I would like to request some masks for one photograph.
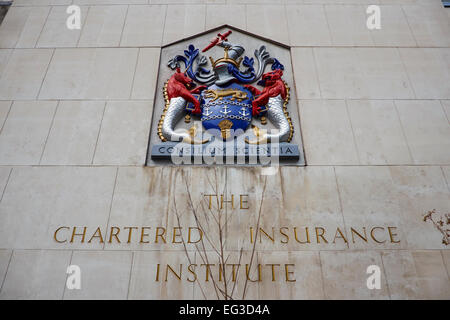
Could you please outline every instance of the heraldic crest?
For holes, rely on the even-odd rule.
[[[177,55],[169,61],[168,65],[174,72],[164,85],[165,108],[158,124],[158,136],[163,141],[182,141],[186,143],[197,144],[208,143],[208,139],[199,140],[195,138],[196,130],[195,126],[182,132],[175,130],[176,123],[184,117],[186,122],[190,122],[193,115],[199,117],[204,128],[209,132],[215,132],[218,139],[226,140],[246,131],[251,125],[256,139],[246,139],[247,144],[260,144],[269,143],[273,140],[280,142],[291,142],[294,130],[287,108],[289,97],[289,88],[282,78],[284,67],[276,58],[271,57],[264,45],[254,51],[255,58],[246,56],[242,57],[245,50],[243,46],[228,42],[231,30],[218,35],[202,50],[203,54],[216,45],[224,48],[224,56],[217,59],[208,57],[212,68],[207,71],[208,59],[200,53],[191,43],[182,55]],[[252,119],[259,117],[263,126],[269,120],[276,129],[276,133],[269,134],[252,124]],[[271,70],[265,73],[265,68],[271,64]],[[262,86],[261,90],[251,84]],[[257,68],[254,67],[256,57]]]
[[[204,34],[181,40],[162,48],[159,71],[158,88],[156,94],[148,153],[147,163],[152,165],[156,161],[175,164],[258,164],[264,166],[279,160],[287,164],[304,165],[304,160],[298,114],[295,92],[291,92],[287,82],[292,82],[292,66],[290,60],[290,52],[287,46],[241,31],[230,26],[221,26]],[[253,47],[250,55],[242,44]],[[209,39],[212,33],[213,39]]]

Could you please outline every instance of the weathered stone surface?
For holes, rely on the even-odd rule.
[[[281,299],[285,300],[312,299],[324,299],[322,273],[319,252],[303,252],[282,252],[258,253],[258,262],[263,265],[270,264],[281,264],[280,262],[284,261],[290,264],[296,264],[287,268],[288,270],[294,272],[287,280],[285,276],[278,275],[278,282],[273,282],[271,270],[264,270],[263,277],[263,281],[259,286],[259,298],[275,300]],[[281,265],[277,269],[285,269],[285,266]]]
[[[400,48],[399,51],[407,72],[417,99],[448,99],[450,96],[450,89],[447,84],[450,80],[450,76],[448,72],[449,66],[449,62],[450,48]]]
[[[159,5],[151,6],[142,6],[129,6],[120,44],[122,47],[139,46],[161,46],[164,27],[164,21],[166,14],[166,6]]]
[[[42,157],[41,164],[49,165],[88,165],[92,163],[94,152],[96,145],[105,106],[105,101],[61,101],[58,106]]]
[[[138,252],[134,253],[133,265],[130,283],[129,294],[128,299],[167,299],[172,300],[189,299],[193,299],[193,284],[188,282],[186,279],[187,276],[192,276],[187,273],[187,266],[191,263],[196,263],[195,254],[192,254],[192,260],[188,259],[183,251],[166,252],[162,251],[148,251],[146,252]],[[167,270],[166,265],[169,264],[179,275],[179,267],[181,263],[185,266],[184,273],[182,273],[182,280],[178,280],[174,274]],[[159,277],[157,282],[157,263],[163,262],[160,271]],[[166,281],[166,270],[168,282]]]
[[[131,99],[149,100],[153,100],[155,96],[155,92],[157,79],[157,72],[159,65],[160,50],[155,48],[140,48],[133,82],[133,86],[131,95]]]
[[[394,164],[412,164],[413,162],[394,102],[389,100],[347,100],[347,106],[356,144],[357,150],[361,164],[373,165]]]
[[[321,251],[320,255],[323,273],[323,277],[325,296],[328,299],[389,299],[389,294],[386,279],[383,272],[383,267],[380,253],[376,251]],[[369,265],[378,265],[381,271],[381,288],[378,290],[369,290],[367,287],[367,275],[366,270]]]
[[[49,49],[17,49],[12,52],[8,50],[2,50],[5,59],[1,66],[0,91],[0,99],[7,100],[36,99],[40,89],[49,63],[53,53],[53,50]]]
[[[403,9],[408,20],[408,22],[415,38],[419,46],[424,47],[446,47],[450,46],[450,40],[448,36],[448,31],[450,26],[450,22],[445,13],[446,10],[438,5],[429,7],[425,9],[420,5],[415,5],[413,6],[404,6]]]
[[[327,18],[332,41],[333,44],[337,46],[372,46],[374,43],[369,30],[366,26],[366,22],[365,7],[349,5],[328,5],[324,6]]]
[[[63,294],[66,276],[66,270],[71,258],[71,251],[55,250],[15,250],[12,255],[8,270],[0,295],[0,299],[61,299]]]
[[[393,180],[397,189],[397,201],[400,203],[405,221],[405,226],[402,228],[407,231],[407,238],[408,246],[413,249],[443,249],[448,247],[442,241],[442,233],[429,221],[424,222],[424,217],[426,213],[434,209],[441,215],[450,212],[450,191],[443,175],[440,167],[430,166],[399,166],[389,168]]]
[[[2,285],[3,285],[7,270],[11,259],[12,251],[13,250],[4,249],[0,249],[0,289]]]
[[[66,21],[68,17],[66,6],[53,6],[40,35],[36,46],[39,47],[49,48],[60,47],[76,47],[80,37],[81,29],[70,29],[66,27]],[[86,16],[89,8],[83,5],[80,9],[81,26],[85,23]]]
[[[314,48],[314,53],[316,58],[317,72],[322,94],[322,98],[335,99],[411,99],[415,98],[409,79],[402,61],[402,58],[396,48]],[[417,53],[420,49],[407,49]],[[414,83],[414,79],[410,80]]]
[[[15,101],[11,107],[6,121],[0,134],[0,148],[2,151],[0,155],[0,164],[7,165],[34,165],[39,163],[55,112],[57,104],[57,101]]]
[[[94,164],[109,165],[142,165],[145,163],[151,114],[153,101],[133,101],[125,102],[117,101],[107,102],[94,159]],[[116,148],[119,144],[121,148]]]
[[[6,187],[7,182],[8,182],[10,174],[12,169],[8,167],[0,167],[0,195],[1,193],[0,201],[1,199],[4,191]]]
[[[94,6],[90,7],[78,42],[78,47],[115,47],[119,46],[123,26],[127,10],[127,6],[122,6],[118,5],[116,6]]]
[[[441,103],[443,107],[445,113],[448,121],[450,125],[450,100],[441,100]]]
[[[382,24],[381,29],[375,29],[370,31],[370,35],[373,40],[375,46],[416,46],[416,41],[401,6],[395,5],[384,5],[379,7],[382,18]]]
[[[188,5],[184,4],[184,5],[175,4],[167,6],[167,13],[164,30],[163,39],[163,45],[165,45],[177,41],[181,38],[185,38],[204,31],[205,30],[206,6],[200,4]]]
[[[245,30],[247,29],[246,20],[246,9],[245,5],[209,5],[206,9],[206,29],[210,29],[226,24]]]
[[[8,12],[0,27],[0,48],[34,48],[37,42],[51,8],[49,7],[12,7]]]
[[[12,103],[11,101],[0,101],[0,131],[3,127],[10,110]]]
[[[321,98],[321,93],[320,86],[317,73],[315,56],[312,48],[292,48],[291,53],[293,61],[293,68],[296,85],[297,93],[299,99],[316,99]]]
[[[104,247],[94,238],[88,246],[86,244],[97,227],[106,227],[108,218],[116,173],[116,169],[112,167],[97,168],[93,167],[21,167],[14,168],[0,204],[0,247],[18,249],[83,248],[96,249]],[[81,243],[82,236],[75,236],[71,244],[71,230],[65,228],[59,233],[57,238],[64,243],[57,243],[54,238],[55,231],[61,226],[78,226],[76,233],[82,234],[84,225],[88,231],[85,236],[84,243]]]
[[[312,5],[310,6],[286,6],[286,12],[288,27],[287,33],[289,34],[290,42],[291,46],[327,46],[331,45],[331,39],[330,30],[328,25],[324,6],[318,5]]]
[[[347,235],[349,247],[353,249],[372,248],[380,248],[380,242],[383,242],[382,247],[399,249],[407,247],[407,240],[408,230],[404,224],[401,207],[397,200],[398,196],[391,178],[389,168],[384,166],[374,167],[361,167],[336,167],[336,173],[345,224],[349,228],[354,228],[354,233],[351,229]],[[373,227],[384,228],[372,230]],[[358,236],[359,233],[362,237]]]
[[[440,251],[392,251],[382,252],[382,257],[387,279],[389,283],[389,291],[392,299],[447,299],[450,295],[450,285],[447,273]]]
[[[129,99],[132,87],[133,79],[138,53],[138,49],[134,48],[81,48],[77,49],[56,49],[41,89],[39,99],[60,99],[64,100],[77,99],[93,99],[97,100],[122,99]],[[110,67],[114,64],[114,68]]]
[[[306,163],[312,165],[336,165],[359,164],[359,158],[356,150],[356,146],[345,101],[341,100],[300,100],[300,115],[303,137],[306,159]]]
[[[172,239],[168,237],[169,244],[164,244],[161,238],[157,244],[155,239],[157,228],[167,228],[167,214],[170,196],[170,191],[173,183],[172,178],[172,169],[157,167],[155,168],[123,167],[119,169],[111,207],[111,213],[108,221],[107,236],[105,240],[105,249],[116,249],[153,250],[158,249],[165,250],[173,245],[170,243]],[[135,229],[129,244],[128,242],[128,231],[122,228],[131,226],[148,227],[144,232]],[[121,234],[118,235],[120,243],[115,239],[111,237],[111,227],[121,228]],[[149,234],[149,236],[142,236],[142,234]],[[178,250],[182,249],[180,245]]]
[[[36,6],[40,6],[59,5],[70,5],[72,1],[73,0],[16,0],[13,2],[13,6],[31,6],[29,5]]]
[[[205,281],[206,278],[205,267],[199,268],[199,281],[195,283],[194,290],[194,299],[224,299],[225,295],[234,299],[261,299],[259,289],[261,282],[253,281],[258,279],[258,269],[257,265],[261,263],[258,252],[246,251],[225,251],[219,254],[212,251],[205,252],[196,252],[196,263],[213,264],[208,282]],[[261,274],[261,281],[267,281],[271,274],[271,269],[267,268]],[[280,277],[284,270],[277,270],[277,281],[281,281]],[[219,264],[226,265],[220,277]]]
[[[450,210],[450,140],[449,11],[437,0],[172,0],[15,0],[0,28],[0,230],[0,299],[217,299],[226,284],[218,276],[218,263],[240,264],[234,283],[231,265],[226,268],[227,293],[234,298],[273,299],[450,299],[450,253],[437,224]],[[163,109],[162,86],[172,71],[166,67],[167,61],[197,39],[186,41],[169,48],[164,46],[224,24],[236,27],[230,39],[244,45],[249,58],[262,40],[252,38],[246,31],[291,46],[290,51],[266,41],[268,51],[285,65],[284,76],[292,90],[288,110],[294,120],[296,139],[302,134],[307,167],[283,166],[279,168],[175,166],[150,162],[151,167],[144,167],[148,144],[152,115],[158,120]],[[70,290],[65,286],[68,264],[80,265],[82,272],[82,290]],[[373,3],[381,6],[381,30],[366,29],[366,8]],[[81,30],[66,29],[67,6],[81,5]],[[367,289],[367,266],[380,266],[381,290]],[[203,241],[188,243],[189,229],[201,226],[204,231]],[[251,263],[249,279],[258,279],[258,264],[262,265],[261,282],[246,281],[245,265]],[[290,267],[296,282],[286,282],[284,264],[295,264]],[[196,264],[197,281],[192,282],[188,264]],[[221,29],[199,36],[204,44]],[[213,263],[208,282],[202,264]],[[224,51],[216,47],[207,53],[215,58]],[[433,210],[434,223],[424,215]],[[276,282],[272,278],[270,264],[274,264]],[[83,227],[87,226],[85,240],[81,243]],[[119,227],[118,242],[112,232]]]
[[[247,31],[251,32],[284,44],[289,44],[289,39],[288,26],[285,9],[283,6],[275,5],[269,5],[265,6],[257,5],[247,5],[246,10]],[[273,21],[277,21],[277,28],[274,28]]]
[[[450,163],[450,127],[445,114],[439,101],[417,101],[412,100],[408,101],[397,101],[395,102],[404,131],[411,154],[415,164],[446,164]]]
[[[128,292],[128,287],[131,275],[132,252],[79,251],[74,251],[72,256],[71,263],[80,267],[82,271],[82,288],[79,290],[72,290],[64,289],[64,300],[85,299],[108,299],[112,300],[118,299],[123,300],[127,298]]]

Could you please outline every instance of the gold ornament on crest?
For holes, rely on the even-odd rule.
[[[234,123],[227,119],[224,120],[220,121],[218,125],[221,130],[221,134],[223,139],[226,140],[231,136],[231,134],[230,130]]]

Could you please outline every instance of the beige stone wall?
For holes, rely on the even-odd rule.
[[[439,0],[287,0],[281,1],[230,0],[15,0],[0,28],[0,299],[153,298],[190,299],[217,298],[211,282],[190,283],[185,280],[155,281],[156,264],[204,263],[205,257],[217,262],[217,254],[206,244],[206,253],[192,245],[153,243],[98,243],[57,243],[52,236],[58,226],[87,226],[91,233],[99,226],[105,230],[115,226],[151,226],[150,235],[158,225],[167,228],[196,226],[187,192],[195,205],[202,203],[202,193],[248,194],[250,210],[197,211],[215,244],[219,236],[211,216],[227,217],[223,249],[237,262],[242,248],[242,260],[262,263],[294,263],[296,282],[271,281],[271,272],[264,269],[262,283],[248,283],[246,298],[265,299],[450,298],[450,245],[442,244],[442,233],[429,221],[423,221],[423,215],[432,208],[439,214],[450,213],[450,9],[443,9]],[[307,167],[281,167],[275,176],[261,176],[259,169],[238,168],[144,167],[161,46],[223,24],[227,24],[290,45]],[[258,242],[255,251],[248,241],[249,227],[257,225],[258,215],[264,231],[289,227],[290,243],[282,244],[279,231],[275,242]],[[328,243],[318,243],[314,233],[309,245],[293,242],[292,229],[324,227]],[[82,290],[68,290],[65,286],[67,265],[78,264],[82,270]],[[66,7],[73,3],[81,6],[82,30],[65,29]],[[365,11],[369,4],[381,5],[382,30],[368,31]],[[381,267],[382,286],[380,290],[366,289],[366,268],[373,263]],[[352,241],[351,228],[370,231],[374,226],[384,227],[376,230],[377,241]],[[348,240],[332,240],[339,226]],[[240,279],[233,296],[240,297],[244,289]],[[399,243],[392,243],[387,230],[392,227]]]

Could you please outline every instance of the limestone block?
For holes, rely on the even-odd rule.
[[[370,30],[370,34],[374,42],[375,46],[416,46],[416,42],[414,38],[403,11],[402,7],[397,5],[384,5],[380,6],[381,24],[381,28],[379,29]],[[366,5],[362,8],[365,9]]]
[[[196,263],[200,265],[195,269],[198,274],[198,280],[194,284],[194,299],[204,300],[219,299],[223,300],[225,295],[233,299],[241,300],[245,299],[260,300],[259,289],[261,282],[247,280],[247,272],[248,274],[248,279],[254,280],[258,279],[258,269],[257,265],[261,263],[258,252],[248,251],[243,251],[224,251],[223,256],[213,251],[201,252],[196,252]],[[272,274],[270,267],[266,267],[265,272],[261,272],[261,279],[267,281],[267,277]],[[206,282],[206,266],[201,266],[201,264],[211,264],[209,278]],[[278,281],[282,281],[280,276],[284,276],[284,269],[277,273]],[[220,272],[219,268],[225,271]]]
[[[153,100],[155,96],[155,92],[158,72],[160,53],[160,49],[156,48],[140,48],[138,58],[136,70],[133,83],[133,87],[131,97],[133,99],[140,99]]]
[[[414,93],[409,82],[407,73],[404,67],[398,51],[394,48],[315,48],[314,52],[316,59],[317,70],[321,90],[323,98],[336,99],[344,98],[359,99],[410,99],[414,98]]]
[[[134,48],[80,48],[76,49],[56,49],[53,59],[43,83],[39,98],[44,99],[93,99],[97,100],[112,99],[129,99],[132,87],[133,77],[135,70],[138,49]]]
[[[318,167],[311,166],[306,168],[283,167],[280,170],[281,179],[282,205],[282,219],[278,223],[269,218],[269,223],[283,227],[289,226],[289,245],[284,245],[284,249],[297,250],[344,249],[349,248],[346,242],[338,238],[334,239],[338,228],[346,235],[347,231],[345,227],[344,218],[342,214],[336,181],[335,173],[333,167]],[[316,236],[321,233],[322,229],[324,230],[323,238]],[[293,228],[298,228],[295,234]],[[278,237],[284,241],[284,237]],[[286,233],[287,230],[282,230]]]
[[[448,31],[450,27],[450,21],[446,13],[447,10],[443,8],[442,5],[438,6],[425,6],[420,5],[402,6],[415,39],[420,47],[446,47],[450,46],[450,39],[448,35]]]
[[[342,46],[372,46],[374,43],[369,30],[366,25],[366,6],[346,5],[325,5],[325,10],[333,45]]]
[[[116,168],[110,167],[19,167],[13,169],[7,188],[4,193],[0,206],[0,248],[29,249],[58,249],[71,248],[99,249],[103,247],[98,238],[94,238],[89,242],[96,227],[106,228],[116,173]],[[60,230],[56,237],[61,244],[54,239],[55,231],[60,227],[69,227]],[[83,243],[83,227],[87,228]],[[78,235],[74,235],[72,244],[71,237],[74,230]],[[76,230],[68,228],[76,226]]]
[[[364,3],[371,4],[377,4],[379,0],[301,0],[306,4],[366,4]],[[291,1],[293,2],[296,1],[298,2],[300,0],[287,0],[288,2]]]
[[[11,101],[0,101],[0,132],[3,127],[9,112],[11,107],[12,103]]]
[[[382,166],[371,167],[367,166],[361,167],[336,167],[336,173],[343,213],[345,223],[348,229],[352,228],[356,231],[349,230],[347,234],[348,241],[350,248],[362,249],[373,248],[393,248],[398,249],[407,247],[408,236],[409,231],[402,215],[402,209],[397,199],[396,187],[392,181],[388,167]]]
[[[288,251],[330,249],[344,249],[348,247],[344,241],[333,242],[334,233],[338,226],[345,234],[345,226],[341,212],[337,190],[334,172],[332,167],[309,167],[305,168],[283,167],[275,175],[263,176],[259,169],[229,168],[227,174],[228,179],[227,194],[227,200],[231,200],[231,194],[234,194],[235,206],[234,210],[228,203],[227,248],[235,250],[251,250],[255,248],[259,251],[269,252],[274,251]],[[247,211],[239,208],[239,195],[245,195]],[[325,239],[315,235],[324,231],[331,233],[324,235]]]
[[[132,252],[80,251],[74,251],[72,257],[71,264],[79,266],[81,270],[82,281],[80,290],[70,290],[66,288],[64,292],[64,300],[85,299],[89,300],[102,299],[109,299],[113,300],[118,299],[122,300],[127,298],[128,290],[128,286],[130,281],[132,260]]]
[[[389,295],[387,287],[387,282],[384,275],[381,257],[379,252],[375,251],[321,251],[320,254],[321,261],[325,295],[326,299],[389,299]],[[369,290],[367,286],[367,279],[369,276],[366,272],[369,265],[377,265],[380,269],[381,278],[380,289]]]
[[[17,49],[12,52],[8,50],[3,52],[5,59],[1,66],[0,91],[0,99],[5,100],[36,99],[42,84],[47,68],[52,56],[53,50],[49,49]]]
[[[262,5],[258,4],[256,5],[247,5],[246,10],[247,27],[248,31],[278,42],[285,44],[289,44],[288,24],[286,18],[285,7],[280,5]],[[274,22],[276,22],[276,27],[274,26]]]
[[[331,38],[324,7],[321,5],[303,5],[301,6],[286,6],[286,11],[288,26],[287,30],[288,30],[290,41],[291,46],[318,46],[325,45],[327,46],[331,45]],[[271,27],[274,28],[274,27],[271,23]]]
[[[273,4],[275,2],[272,0],[225,0],[227,1],[222,1],[230,4],[245,4],[252,5],[256,4],[267,5]],[[211,2],[211,3],[215,2],[219,3],[223,0],[206,0],[206,3],[207,2]],[[197,1],[195,0],[183,0],[186,1]],[[276,2],[282,4],[282,2],[280,1]],[[171,1],[178,1],[176,0],[168,0]]]
[[[70,5],[72,2],[72,0],[16,0],[13,2],[13,6],[40,6],[59,5]]]
[[[0,49],[0,73],[3,73],[5,70],[8,64],[9,59],[14,50],[12,49]]]
[[[441,100],[441,103],[443,107],[444,111],[449,122],[450,124],[450,100]]]
[[[424,221],[425,214],[433,209],[437,212],[433,219],[437,220],[439,216],[449,212],[450,210],[450,192],[440,167],[432,166],[397,166],[389,168],[392,179],[396,186],[397,200],[400,203],[404,219],[404,227],[407,232],[407,239],[408,247],[412,249],[444,249],[448,247],[441,242],[443,238],[441,232],[429,221]]]
[[[450,49],[446,48],[399,48],[400,54],[406,69],[417,99],[450,99],[450,88],[448,84],[450,81],[450,75],[449,71],[450,65]]]
[[[23,165],[31,165],[39,163],[57,105],[57,101],[15,101],[12,106],[7,119],[0,134],[0,148],[2,151],[0,155],[0,164]]]
[[[62,299],[66,278],[66,269],[70,263],[71,251],[61,250],[15,250],[12,255],[7,274],[0,295],[0,299]]]
[[[361,164],[372,165],[395,164],[413,164],[412,160],[395,106],[393,101],[387,100],[348,100],[347,105]]]
[[[228,248],[231,250],[239,250],[242,248],[249,250],[256,246],[257,250],[288,250],[287,245],[280,242],[279,228],[288,224],[288,214],[284,212],[281,201],[283,196],[281,186],[281,178],[279,174],[269,175],[262,175],[260,168],[245,169],[233,168],[227,169],[227,190],[228,200],[230,200],[230,195],[234,193],[237,201],[240,194],[246,195],[248,209],[242,210],[237,205],[232,212],[231,221],[228,228],[228,237],[231,241],[227,241]],[[259,232],[260,228],[264,229],[270,237],[275,238],[275,241],[271,241]],[[230,207],[228,204],[228,211]]]
[[[169,5],[167,8],[167,14],[164,28],[163,41],[163,45],[168,44],[193,35],[205,31],[206,7],[205,5],[196,5]]]
[[[150,123],[153,101],[113,101],[107,103],[95,154],[94,159],[94,164],[142,165],[145,163],[148,140],[148,134],[150,130]]]
[[[450,166],[444,166],[443,165],[442,170],[446,179],[447,185],[449,185],[449,189],[450,187]]]
[[[450,127],[445,114],[439,101],[400,100],[395,102],[409,147],[415,164],[450,164]]]
[[[345,103],[343,100],[300,100],[300,115],[305,153],[306,163],[312,165],[329,165],[358,164],[359,162],[352,130]]]
[[[406,5],[437,5],[442,6],[442,4],[441,0],[379,0],[380,4],[387,4]]]
[[[3,284],[6,274],[11,258],[12,252],[12,250],[4,249],[0,249],[0,283]]]
[[[89,8],[84,26],[78,43],[78,47],[118,47],[119,45],[126,14],[127,10],[127,6],[116,5],[118,6],[93,6]]]
[[[44,26],[38,41],[36,47],[45,47],[49,48],[60,47],[76,47],[81,33],[81,29],[68,29],[66,23],[69,15],[66,11],[68,6],[53,6]],[[80,12],[81,28],[84,24],[88,11],[88,7],[84,6],[80,6]]]
[[[144,251],[140,252],[135,252],[134,255],[132,271],[129,290],[129,299],[158,299],[181,300],[193,298],[193,284],[185,279],[189,278],[193,280],[193,275],[188,272],[187,268],[190,263],[195,264],[196,262],[194,253],[188,258],[183,251],[168,252],[160,251]],[[169,265],[180,276],[180,264],[183,264],[180,281],[167,267]],[[157,279],[157,265],[160,264],[159,276]]]
[[[450,275],[450,251],[446,250],[442,250],[441,252],[443,257],[444,263],[446,267],[448,275],[449,273]]]
[[[44,25],[51,8],[49,7],[11,7],[8,11],[8,13],[2,23],[0,30],[0,47],[5,48],[34,48]]]
[[[138,5],[140,6],[129,6],[120,44],[122,47],[143,46],[160,46],[162,41],[162,37],[164,29],[164,25],[166,13],[166,6],[159,5],[145,6]]]
[[[320,88],[316,66],[316,60],[315,62],[314,52],[312,48],[292,48],[291,52],[293,64],[293,68],[295,81],[295,85],[299,99],[316,99],[321,98]]]
[[[286,300],[313,299],[324,299],[322,272],[320,262],[319,252],[280,252],[258,253],[258,262],[265,266],[267,264],[280,264],[274,267],[275,270],[282,270],[283,274],[286,270],[285,264],[294,264],[294,266],[288,266],[288,272],[294,272],[286,278],[285,273],[280,278],[280,274],[276,274],[278,281],[274,282],[272,277],[271,268],[264,268],[262,281],[259,286],[259,291],[260,299],[271,299],[275,300],[282,299]]]
[[[230,25],[234,27],[246,30],[247,26],[246,21],[246,9],[245,5],[208,5],[206,9],[206,30],[226,24]]]
[[[75,4],[84,5],[111,5],[130,4],[146,4],[150,1],[148,0],[73,0],[74,5]]]
[[[105,106],[105,101],[61,101],[58,106],[53,123],[46,145],[41,162],[41,164],[50,165],[87,165],[92,163],[95,148]]]
[[[382,252],[382,257],[387,279],[388,279],[390,295],[392,299],[449,299],[450,295],[450,285],[447,273],[442,259],[441,252],[437,251],[397,251],[390,251]]]
[[[186,244],[176,244],[165,247],[166,250],[176,249],[180,250],[185,246],[187,250],[194,251],[198,248],[202,250],[227,249],[234,244],[233,248],[237,247],[237,238],[232,238],[233,230],[237,229],[238,217],[232,212],[238,212],[232,209],[232,205],[228,202],[222,202],[220,195],[224,194],[224,201],[228,201],[232,199],[226,194],[226,169],[210,167],[205,168],[197,167],[184,167],[173,170],[172,186],[170,190],[167,222],[168,220],[167,230],[173,233],[173,227],[182,227],[180,231]],[[201,242],[195,243],[198,238],[196,229],[191,229],[191,243],[189,243],[189,228],[200,228],[204,235]],[[238,206],[238,196],[236,196],[234,207]]]
[[[10,175],[12,169],[7,167],[0,167],[0,201],[2,197]]]
[[[177,244],[171,244],[172,238],[166,235],[163,238],[169,243],[164,243],[162,238],[158,238],[158,244],[156,241],[157,228],[164,228],[167,234],[169,233],[167,226],[167,212],[169,204],[169,199],[172,182],[172,169],[168,167],[143,168],[123,167],[119,170],[111,208],[111,212],[108,224],[107,233],[105,240],[105,249],[140,250],[150,250],[176,248]],[[112,228],[121,228],[116,238],[111,236],[111,231],[118,231]],[[145,229],[131,230],[123,229],[126,227],[145,227]],[[182,245],[179,245],[178,250],[182,249]],[[128,237],[131,231],[131,238]],[[164,229],[158,229],[162,232]]]

